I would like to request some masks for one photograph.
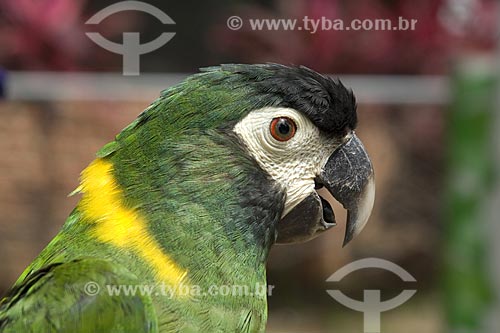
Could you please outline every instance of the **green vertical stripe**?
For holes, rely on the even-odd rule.
[[[449,125],[447,170],[445,223],[444,264],[443,280],[445,295],[445,307],[450,330],[454,332],[473,332],[480,331],[484,317],[492,299],[493,290],[489,281],[488,232],[488,199],[491,194],[494,175],[493,170],[493,147],[492,142],[496,92],[496,81],[494,67],[480,58],[474,58],[457,68],[452,80],[452,100]]]

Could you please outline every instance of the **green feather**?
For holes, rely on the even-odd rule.
[[[137,277],[122,266],[104,260],[89,258],[83,258],[63,263],[57,263],[46,266],[42,269],[31,273],[24,281],[16,286],[1,302],[0,323],[3,332],[47,332],[140,332],[149,333],[158,332],[157,317],[150,297],[140,295],[116,297],[109,296],[102,292],[95,295],[88,295],[84,292],[86,284],[91,283],[104,287],[109,284],[133,284],[139,281]]]

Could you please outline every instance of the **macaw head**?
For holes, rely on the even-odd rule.
[[[285,192],[285,202],[281,220],[277,226],[277,243],[284,243],[306,241],[335,226],[335,216],[330,203],[319,195],[317,190],[324,187],[347,209],[347,221],[344,245],[362,230],[369,218],[374,202],[375,188],[373,167],[363,145],[354,132],[357,124],[356,103],[353,93],[339,81],[335,81],[304,67],[292,68],[276,65],[269,65],[261,67],[266,75],[254,75],[254,88],[266,99],[276,101],[270,105],[252,110],[236,123],[234,131],[242,141],[245,148],[261,167]],[[252,73],[251,67],[246,67],[243,72]]]

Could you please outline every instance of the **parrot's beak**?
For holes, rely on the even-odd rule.
[[[357,136],[353,133],[350,139],[339,147],[330,157],[327,162],[317,180],[318,183],[324,185],[334,198],[342,204],[347,211],[346,231],[343,244],[344,246],[352,240],[354,236],[360,233],[366,224],[370,216],[373,207],[375,196],[375,191],[374,172],[372,164],[362,143]],[[329,208],[323,213],[328,213]]]
[[[334,198],[342,204],[347,211],[346,231],[343,243],[343,247],[364,228],[370,216],[374,204],[375,192],[374,173],[372,164],[363,145],[357,136],[353,132],[351,137],[334,151],[315,180],[316,189],[324,187],[331,193]],[[277,243],[288,243],[306,241],[335,226],[335,217],[331,205],[315,191],[283,217],[278,226],[278,232]]]

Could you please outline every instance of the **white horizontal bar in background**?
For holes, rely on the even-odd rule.
[[[116,73],[47,72],[8,72],[5,84],[6,96],[7,100],[68,101],[74,100],[81,101],[153,101],[161,91],[179,82],[190,74],[142,74],[138,76],[126,76]],[[401,105],[416,104],[440,105],[449,103],[449,80],[445,76],[367,76],[347,75],[340,77],[344,84],[353,89],[359,103],[374,104],[396,104]]]

